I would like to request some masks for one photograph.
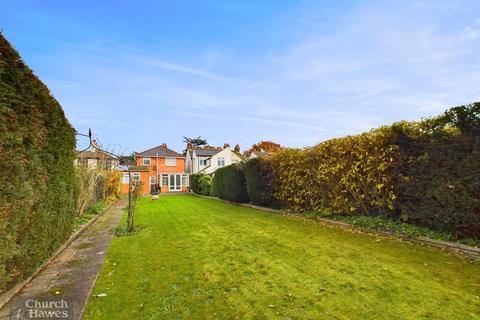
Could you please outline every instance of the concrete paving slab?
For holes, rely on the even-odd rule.
[[[108,249],[113,234],[112,229],[118,226],[127,200],[122,199],[111,207],[49,264],[42,270],[15,296],[0,310],[0,320],[23,319],[43,318],[58,319],[80,319]]]

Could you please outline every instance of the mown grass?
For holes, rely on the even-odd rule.
[[[433,249],[392,239],[340,229],[305,219],[287,217],[193,196],[165,196],[155,201],[145,198],[139,201],[135,222],[144,227],[133,235],[114,238],[84,314],[84,319],[480,319],[480,264]]]
[[[385,217],[377,216],[355,216],[335,215],[328,218],[345,222],[357,227],[386,231],[395,234],[402,235],[414,238],[421,236],[427,237],[433,239],[444,241],[454,242],[480,248],[480,240],[468,238],[464,238],[458,239],[452,234],[444,232],[440,232],[402,222],[392,220]]]

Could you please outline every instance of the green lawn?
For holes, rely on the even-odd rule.
[[[313,221],[287,217],[193,196],[162,196],[157,202],[146,198],[139,200],[136,221],[142,227],[135,234],[114,239],[84,314],[85,319],[480,319],[480,264],[436,250],[395,240],[343,230]],[[94,296],[106,292],[104,297]]]

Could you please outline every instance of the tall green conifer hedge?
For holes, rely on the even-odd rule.
[[[233,164],[216,170],[213,177],[213,190],[215,195],[222,199],[230,201],[235,202],[241,203],[248,202],[248,197],[245,178],[244,169],[240,164]]]
[[[61,107],[51,94],[49,90],[31,71],[0,32],[0,292],[28,275],[55,251],[70,235],[75,214],[76,192],[76,180],[73,161],[75,156],[75,139],[74,130],[67,120]]]
[[[271,169],[269,165],[269,161],[267,159],[255,158],[246,162],[244,168],[248,197],[253,204],[274,208],[278,208],[279,206],[278,202],[273,195],[272,176]]]

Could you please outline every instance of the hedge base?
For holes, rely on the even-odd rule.
[[[194,195],[205,198],[214,199],[226,203],[251,208],[283,215],[291,217],[313,220],[343,228],[351,229],[365,233],[371,233],[379,235],[386,236],[397,239],[427,246],[449,252],[475,260],[480,260],[480,248],[473,247],[461,244],[444,241],[436,240],[421,236],[417,237],[410,237],[380,230],[358,227],[345,222],[320,217],[312,218],[304,217],[289,211],[273,209],[252,204],[246,203],[237,203],[210,196],[205,196],[193,193]]]
[[[73,233],[67,241],[51,256],[34,271],[31,275],[8,290],[0,295],[0,309],[2,309],[20,290],[32,280],[35,276],[49,264],[71,244],[75,240],[85,231],[101,216],[114,205],[119,201],[114,201],[100,212],[96,215],[79,229]]]

